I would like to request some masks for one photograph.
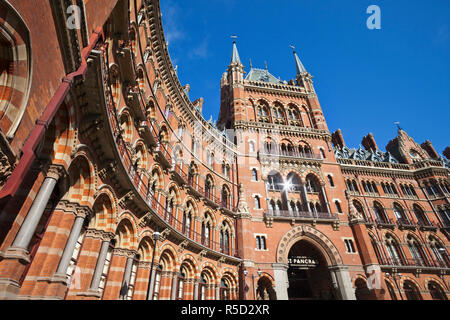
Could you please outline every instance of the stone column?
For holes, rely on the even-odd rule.
[[[104,239],[102,243],[100,251],[95,269],[92,280],[91,285],[89,290],[93,291],[97,291],[99,287],[100,281],[108,251],[110,243],[110,239]]]
[[[194,285],[194,300],[199,300],[199,284],[198,280],[195,280]]]
[[[26,252],[29,245],[47,205],[47,204],[58,181],[62,174],[62,169],[58,166],[51,166],[47,173],[47,175],[27,215],[24,220],[16,237],[10,249],[19,251]]]
[[[309,204],[309,202],[307,192],[306,185],[304,181],[302,181],[302,190],[303,196],[305,203],[306,208],[307,208],[306,210],[310,213],[312,214]]]
[[[172,277],[171,294],[171,300],[176,300],[177,298],[177,290],[178,274],[175,272],[174,272]]]
[[[330,272],[333,280],[333,284],[336,288],[339,293],[342,300],[356,300],[355,291],[352,285],[349,272],[348,267],[340,265],[342,266],[335,266],[329,267]]]
[[[215,300],[221,300],[220,295],[220,285],[216,285],[215,292]]]
[[[288,272],[288,266],[287,264],[283,264],[273,263],[272,266],[274,271],[275,289],[277,295],[277,299],[280,300],[289,300],[288,293],[289,282],[288,275],[287,270]]]
[[[87,210],[77,210],[77,217],[76,217],[71,231],[68,239],[62,256],[56,272],[55,276],[60,277],[65,277],[68,267],[69,267],[72,256],[75,249],[76,244],[81,233],[82,228],[87,215]]]
[[[152,273],[149,285],[150,287],[149,295],[148,296],[148,300],[153,300],[154,290],[155,281],[156,277],[156,265],[152,266],[151,267]]]
[[[120,294],[120,299],[125,300],[127,296],[128,292],[128,287],[129,287],[132,269],[133,263],[133,257],[128,257],[127,260],[122,283]]]
[[[321,186],[322,193],[323,195],[327,210],[327,212],[331,214],[330,206],[327,196],[324,186]]]

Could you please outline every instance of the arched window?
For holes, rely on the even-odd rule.
[[[29,92],[31,87],[32,77],[32,58],[30,34],[28,28],[23,20],[14,8],[6,1],[0,1],[0,12],[2,12],[2,22],[0,25],[0,131],[9,139],[13,138],[23,118],[28,102]]]
[[[353,200],[353,204],[358,213],[367,220],[367,217],[365,211],[363,207],[357,200]]]
[[[426,216],[424,212],[417,204],[413,205],[413,209],[417,219],[419,225],[422,226],[428,226],[430,225]]]
[[[418,289],[414,283],[408,280],[407,280],[404,282],[404,286],[403,286],[407,300],[422,300],[422,298]]]
[[[429,236],[428,241],[429,241],[429,245],[435,257],[436,261],[439,265],[440,266],[445,268],[449,266],[449,261],[447,251],[440,241],[438,241],[435,237],[431,236]]]
[[[230,237],[231,229],[227,222],[223,221],[222,226],[220,233],[220,242],[221,252],[225,254],[230,255]]]
[[[315,179],[311,176],[307,176],[306,181],[306,188],[308,193],[318,193],[319,191],[318,183],[317,183],[316,179]]]
[[[259,196],[255,196],[255,209],[261,209],[261,205]]]
[[[156,269],[155,276],[154,288],[153,293],[153,300],[159,300],[161,284],[161,273],[162,275],[163,268],[160,264]]]
[[[208,175],[205,182],[205,194],[206,198],[212,200],[213,194],[213,182],[211,176]]]
[[[388,281],[385,281],[385,283],[391,298],[391,300],[398,300],[393,287]]]
[[[222,202],[222,207],[230,209],[230,193],[227,186],[225,184],[222,188],[222,194],[221,192]]]
[[[409,220],[408,220],[402,207],[396,203],[394,203],[393,210],[396,217],[399,222],[404,223],[408,223],[409,225]]]
[[[278,191],[284,190],[283,189],[283,185],[284,187],[283,181],[280,174],[278,173],[272,173],[268,175],[269,190]]]
[[[398,244],[393,237],[389,234],[387,234],[386,237],[385,242],[388,253],[390,257],[390,261],[388,261],[389,264],[394,265],[403,265],[403,261],[400,248]]]
[[[433,300],[448,300],[446,295],[444,291],[442,289],[440,285],[433,281],[430,281],[428,284],[428,289]]]
[[[182,231],[183,233],[189,237],[191,236],[191,229],[192,221],[194,213],[194,209],[192,203],[190,202],[188,202],[185,210],[183,214]]]
[[[201,233],[202,245],[209,247],[211,246],[211,238],[212,222],[211,217],[206,213],[205,213],[203,221],[202,220]]]
[[[378,223],[382,223],[385,224],[389,223],[384,207],[379,203],[378,202],[374,202],[374,210],[376,217]]]
[[[199,300],[206,300],[206,287],[208,283],[207,278],[204,273],[203,271],[200,278],[199,289]]]
[[[258,174],[256,169],[252,169],[252,181],[258,181]]]
[[[341,206],[339,202],[340,201],[335,201],[335,203],[338,213],[343,213]]]
[[[410,235],[408,235],[407,239],[408,247],[410,251],[413,258],[414,262],[415,265],[424,266],[426,266],[425,261],[426,260],[422,247],[416,239]]]
[[[251,152],[251,153],[255,152],[255,143],[252,141],[250,141],[249,144],[249,152]]]

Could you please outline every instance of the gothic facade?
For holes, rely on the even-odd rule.
[[[246,75],[234,42],[230,65],[221,78],[221,104],[218,122],[206,121],[202,115],[203,99],[189,100],[189,85],[181,86],[167,50],[159,0],[77,0],[33,1],[9,0],[0,2],[0,299],[179,300],[266,300],[327,299],[354,300],[448,299],[450,292],[449,270],[450,186],[449,148],[440,156],[429,141],[419,145],[402,129],[382,152],[371,133],[365,137],[359,150],[346,147],[341,130],[330,133],[309,72],[294,51],[295,80],[281,81],[264,69],[251,68]]]

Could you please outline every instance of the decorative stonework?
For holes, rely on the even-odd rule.
[[[318,245],[318,249],[322,252],[329,266],[335,265],[342,264],[342,260],[337,249],[327,236],[318,230],[308,226],[299,226],[292,229],[285,234],[279,243],[277,251],[277,263],[288,263],[288,256],[290,248],[297,242],[301,240],[309,240]]]
[[[185,240],[179,244],[178,247],[178,252],[181,253],[184,251],[187,246],[188,246],[189,242],[188,240]]]

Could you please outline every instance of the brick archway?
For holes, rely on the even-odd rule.
[[[276,258],[278,263],[288,263],[288,258],[289,252],[293,245],[301,240],[305,240],[313,244],[322,254],[329,266],[333,266],[342,264],[342,260],[337,249],[327,236],[318,230],[308,226],[299,226],[290,230],[284,235],[279,243],[277,250],[277,256]]]

